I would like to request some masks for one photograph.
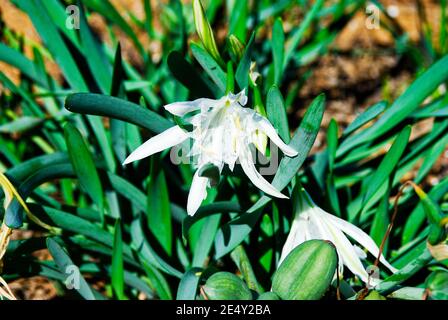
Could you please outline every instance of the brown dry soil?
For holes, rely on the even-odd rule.
[[[365,27],[365,13],[359,12],[346,26],[331,47],[330,53],[314,64],[314,72],[299,92],[299,99],[304,105],[295,107],[290,115],[291,121],[296,121],[303,115],[304,107],[319,93],[326,92],[328,100],[323,126],[313,151],[321,149],[325,144],[325,129],[332,117],[336,119],[342,128],[351,122],[360,112],[373,103],[385,98],[392,101],[402,93],[412,80],[412,71],[405,61],[401,61],[394,55],[393,40],[386,30],[370,30]],[[406,31],[414,42],[419,42],[420,21],[415,1],[395,0],[380,0],[395,17],[395,21]],[[14,281],[9,285],[19,299],[54,299],[57,295],[57,287],[41,276]],[[28,17],[19,10],[8,0],[0,0],[0,19],[13,31],[23,35],[32,42],[40,42],[39,37]],[[136,17],[143,19],[143,8],[142,1],[122,0],[112,0],[113,4],[122,12],[125,18],[129,20],[129,16],[126,12],[132,11]],[[440,4],[435,0],[422,1],[428,21],[434,30],[439,30]],[[437,184],[440,178],[446,176],[448,169],[448,149],[431,172],[426,183],[433,185]],[[125,58],[137,66],[142,62],[131,42],[119,30],[114,29],[122,44]],[[150,52],[154,61],[160,60],[160,43],[150,40],[145,33],[139,32],[139,39]],[[90,18],[89,23],[104,41],[109,41],[104,26],[104,19],[94,13]],[[285,31],[301,22],[302,14],[293,10],[283,18]],[[19,71],[0,62],[0,69],[15,81],[19,81]],[[431,129],[433,122],[427,121],[413,129],[413,138]],[[54,76],[60,78],[60,73],[56,65],[50,61],[46,61],[47,67]],[[21,239],[36,235],[26,231],[17,231],[12,236],[17,239]],[[39,259],[50,259],[47,251],[43,250],[35,253]],[[217,34],[218,40],[226,35],[223,27]],[[158,11],[159,1],[151,1],[154,10]],[[33,54],[28,45],[24,51],[28,57]],[[155,28],[161,28],[155,14]],[[104,289],[104,284],[98,283],[97,289]],[[437,31],[432,36],[437,40]],[[412,174],[406,179],[412,178]]]

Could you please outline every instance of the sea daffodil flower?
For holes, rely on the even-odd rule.
[[[282,151],[286,155],[291,157],[297,155],[297,151],[284,143],[278,135],[275,129],[268,120],[253,110],[245,107],[247,99],[244,90],[237,94],[230,93],[217,100],[202,98],[192,101],[174,103],[166,105],[165,109],[173,115],[181,117],[194,128],[190,132],[178,126],[174,126],[148,140],[129,155],[124,164],[138,160],[179,144],[190,138],[194,139],[193,144],[189,155],[196,159],[195,165],[198,170],[194,175],[187,203],[187,213],[192,216],[200,206],[207,194],[206,188],[211,185],[211,178],[201,174],[208,166],[212,165],[220,176],[225,163],[233,171],[237,159],[243,170],[254,185],[269,195],[280,198],[287,198],[259,174],[255,167],[250,146],[257,143],[257,134],[261,132],[267,135]]]
[[[364,247],[373,255],[377,257],[379,253],[379,248],[370,236],[356,226],[344,220],[326,212],[315,204],[307,193],[302,187],[297,187],[294,193],[294,208],[295,216],[289,234],[282,250],[279,265],[295,247],[304,242],[313,239],[318,239],[331,241],[335,246],[337,250],[339,262],[339,271],[342,275],[344,265],[355,275],[359,277],[366,284],[369,280],[369,276],[361,261],[366,257],[365,252],[350,242],[346,235],[347,235]],[[394,267],[387,262],[382,254],[379,261],[393,272],[397,271]],[[379,279],[370,279],[371,284],[376,285]]]

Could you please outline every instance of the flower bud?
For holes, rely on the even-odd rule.
[[[273,277],[272,289],[282,300],[315,300],[319,299],[323,296],[330,285],[337,268],[338,260],[336,249],[330,242],[321,240],[309,240],[294,248],[281,263]]]
[[[266,292],[261,294],[260,294],[257,300],[280,300],[280,297],[276,294],[273,292]]]
[[[373,290],[371,291],[370,291],[368,295],[363,299],[365,300],[385,300],[387,299],[378,292],[379,291]]]
[[[426,280],[426,288],[429,298],[433,300],[448,300],[448,291],[447,287],[448,279],[448,272],[439,270],[430,274]]]
[[[223,61],[219,53],[211,27],[206,17],[205,13],[201,4],[200,0],[193,0],[193,8],[194,18],[196,29],[198,35],[201,40],[204,47],[211,56],[219,63],[223,66]]]
[[[234,274],[229,272],[219,272],[214,274],[208,279],[203,287],[203,291],[209,300],[252,300],[252,294],[250,290],[247,286],[244,281]]]
[[[239,62],[241,59],[244,53],[245,47],[237,37],[233,35],[230,35],[228,41],[228,46],[229,52],[232,58],[235,62]]]

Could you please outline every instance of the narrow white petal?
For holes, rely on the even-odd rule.
[[[239,98],[239,103],[243,106],[245,106],[247,102],[248,98],[245,93],[245,89],[241,90],[238,94]]]
[[[310,235],[310,239],[320,239],[329,241],[334,244],[337,250],[338,260],[338,266],[339,274],[342,275],[344,268],[344,260],[342,256],[343,250],[337,247],[338,240],[330,226],[326,223],[325,218],[320,212],[320,208],[316,206],[317,207],[309,207],[307,210],[310,221],[308,231]],[[307,193],[306,195],[311,201],[311,199]],[[305,205],[308,206],[308,204]]]
[[[255,119],[256,125],[262,131],[271,139],[271,141],[279,147],[286,156],[292,157],[297,156],[298,152],[288,145],[284,143],[282,139],[280,138],[275,129],[269,121],[263,117],[259,115],[256,115]]]
[[[174,126],[151,138],[131,153],[126,159],[123,164],[124,165],[132,162],[152,155],[163,150],[171,147],[180,143],[189,138],[189,134],[183,129],[178,126]]]
[[[373,255],[377,257],[379,253],[379,249],[378,247],[371,237],[362,230],[356,226],[344,220],[325,212],[324,213],[328,218],[330,220],[344,232],[364,247]],[[382,254],[379,261],[384,264],[388,269],[395,273],[398,270],[387,262]]]
[[[206,98],[201,98],[193,101],[177,102],[172,103],[164,106],[165,109],[172,114],[178,116],[183,116],[188,113],[198,110],[214,107],[219,100],[210,99]]]
[[[324,218],[322,220],[334,239],[333,242],[336,247],[344,265],[354,274],[358,276],[363,282],[368,282],[368,276],[367,272],[362,264],[360,259],[355,250],[354,247],[340,229],[332,224],[332,222]]]
[[[306,220],[300,218],[296,218],[293,222],[289,233],[285,243],[282,249],[281,256],[278,265],[282,264],[281,263],[286,257],[294,248],[302,243],[307,240],[306,237],[308,224]]]
[[[282,198],[289,198],[284,195],[273,186],[266,180],[257,172],[254,164],[250,155],[250,151],[243,151],[240,155],[239,159],[243,170],[252,183],[261,190],[270,195],[275,197]]]
[[[202,201],[206,198],[207,194],[206,187],[207,189],[208,178],[202,177],[198,175],[199,169],[194,175],[190,190],[188,197],[187,206],[187,211],[188,215],[193,216],[201,205]]]

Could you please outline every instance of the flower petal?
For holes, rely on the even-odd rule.
[[[278,265],[282,264],[281,263],[286,257],[294,248],[302,243],[307,240],[306,235],[307,235],[308,223],[307,221],[299,216],[298,218],[295,218],[291,226],[291,228],[285,243],[282,249],[281,256],[279,260]]]
[[[291,147],[284,143],[277,133],[277,132],[270,122],[265,118],[257,114],[256,114],[254,118],[256,126],[268,136],[274,144],[275,144],[281,149],[284,154],[290,157],[294,157],[299,153]]]
[[[203,200],[206,198],[207,194],[206,187],[207,189],[208,178],[202,177],[199,176],[199,169],[194,175],[190,190],[188,197],[187,206],[187,211],[188,215],[193,216],[199,208]]]
[[[266,193],[272,196],[280,198],[289,198],[283,194],[279,191],[267,181],[257,172],[251,156],[249,151],[242,150],[239,157],[240,163],[244,172],[254,185]]]
[[[131,162],[144,158],[168,148],[178,144],[189,138],[189,134],[183,129],[178,126],[174,126],[151,138],[131,153],[126,159],[122,165],[125,165]]]
[[[326,220],[327,216],[322,215],[320,220],[324,222],[323,224],[330,234],[333,240],[328,239],[333,242],[337,250],[339,255],[342,259],[342,263],[354,274],[358,276],[362,281],[366,283],[369,277],[359,257],[356,252],[354,247],[348,239],[340,229],[334,225],[333,225],[331,221],[327,219]]]
[[[339,228],[345,233],[351,237],[360,244],[364,247],[373,255],[377,257],[379,253],[379,249],[378,247],[371,237],[362,230],[356,226],[344,220],[325,212],[324,212],[328,219],[334,223]],[[379,261],[384,264],[388,269],[394,273],[398,270],[387,262],[382,254]]]
[[[165,109],[172,114],[181,117],[188,113],[198,110],[206,109],[211,108],[221,101],[221,100],[210,99],[206,98],[201,98],[191,101],[179,102],[175,102],[164,106]],[[205,111],[207,110],[202,110]]]

